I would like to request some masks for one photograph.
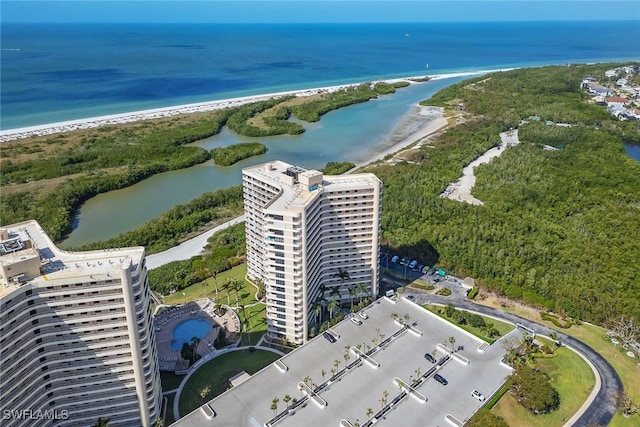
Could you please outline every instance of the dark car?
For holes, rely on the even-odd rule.
[[[435,380],[443,385],[447,385],[448,383],[448,382],[445,378],[438,374],[435,374],[434,377]]]
[[[334,343],[338,340],[330,333],[325,331],[323,334],[324,338],[328,340],[329,342]]]
[[[435,364],[437,362],[435,358],[432,354],[426,352],[424,356],[427,361],[428,361]]]

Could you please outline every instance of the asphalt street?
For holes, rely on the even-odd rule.
[[[418,304],[434,303],[439,304],[452,304],[457,307],[502,319],[512,323],[519,323],[534,330],[536,334],[548,336],[555,331],[560,342],[565,345],[571,347],[584,355],[595,367],[601,379],[601,387],[595,398],[573,425],[580,426],[600,425],[605,426],[609,424],[617,409],[615,402],[618,394],[623,388],[620,378],[611,365],[598,353],[581,341],[555,330],[512,314],[477,304],[466,298],[465,294],[462,290],[458,292],[454,291],[450,296],[442,296],[425,293],[406,288],[403,296],[410,297]]]

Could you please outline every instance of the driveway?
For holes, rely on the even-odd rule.
[[[502,319],[512,323],[519,323],[534,330],[538,334],[547,336],[555,332],[562,343],[575,349],[593,364],[601,379],[601,387],[591,403],[572,425],[577,426],[601,425],[605,426],[609,424],[617,409],[615,402],[618,394],[623,388],[620,378],[613,368],[603,357],[581,341],[555,330],[512,314],[477,304],[455,292],[447,297],[424,293],[406,288],[404,296],[413,296],[414,302],[421,304],[433,303],[440,304],[452,304],[457,307]]]

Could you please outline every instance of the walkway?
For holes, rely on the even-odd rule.
[[[511,131],[500,133],[501,140],[501,144],[490,149],[473,161],[463,169],[463,175],[457,182],[449,184],[446,190],[441,195],[441,197],[446,197],[450,199],[475,205],[483,205],[483,202],[473,196],[471,192],[475,185],[476,179],[474,172],[475,167],[489,162],[494,158],[502,154],[506,148],[519,144],[518,133],[517,129]]]
[[[148,270],[154,269],[173,261],[186,260],[201,253],[206,245],[208,238],[217,232],[239,223],[244,222],[244,215],[240,216],[213,228],[193,238],[186,241],[179,245],[162,252],[156,254],[148,255],[146,258]]]
[[[617,411],[616,397],[623,387],[620,378],[612,366],[598,353],[581,341],[555,330],[515,315],[475,303],[462,296],[458,296],[454,293],[448,297],[422,293],[409,288],[405,288],[405,296],[412,295],[416,304],[424,304],[433,303],[446,305],[450,303],[457,307],[494,317],[513,323],[519,323],[534,330],[537,334],[548,336],[555,332],[562,343],[576,351],[588,361],[596,371],[600,381],[600,387],[597,391],[597,376],[596,379],[596,394],[591,396],[583,406],[564,426],[608,425]]]

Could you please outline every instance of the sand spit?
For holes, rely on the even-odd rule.
[[[74,120],[41,125],[18,128],[0,131],[0,142],[73,131],[73,130],[94,128],[106,125],[114,125],[177,115],[216,110],[291,95],[300,97],[309,96],[321,93],[329,93],[357,86],[362,83],[354,83],[327,87],[280,92],[262,95],[249,96],[160,108]],[[508,69],[461,72],[428,76],[430,80],[435,80],[447,78],[471,76],[500,71],[508,71]],[[384,82],[392,83],[398,81],[409,81],[426,77],[424,76],[415,76],[402,78],[384,80]]]
[[[473,161],[463,169],[463,175],[457,182],[449,184],[446,190],[441,195],[441,197],[446,197],[450,199],[475,205],[483,205],[483,202],[474,197],[471,193],[476,181],[474,172],[474,168],[481,164],[488,163],[494,158],[502,154],[506,148],[519,144],[518,134],[517,130],[500,133],[501,144],[490,149]]]

